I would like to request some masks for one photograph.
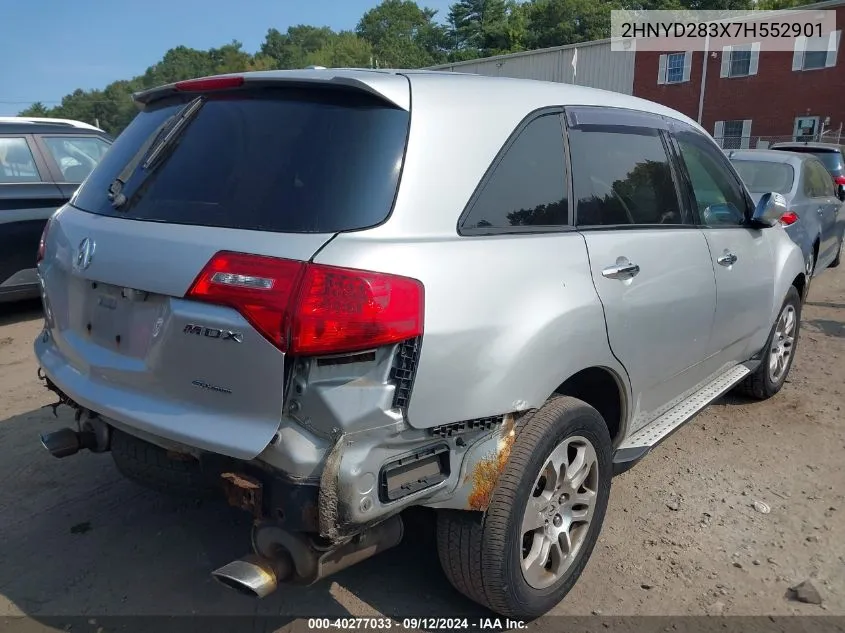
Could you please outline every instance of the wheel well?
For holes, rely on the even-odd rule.
[[[799,297],[803,298],[806,285],[806,279],[803,273],[796,276],[791,285],[795,287],[799,294]]]
[[[615,441],[622,428],[622,417],[624,412],[622,391],[618,380],[613,373],[606,369],[598,367],[592,367],[581,371],[570,377],[555,390],[556,394],[569,396],[583,401],[596,409],[603,417],[608,427],[611,439]]]

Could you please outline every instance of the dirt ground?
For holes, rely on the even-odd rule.
[[[785,390],[767,403],[749,403],[730,397],[720,401],[672,437],[635,468],[615,480],[603,535],[579,583],[554,613],[572,615],[716,615],[845,615],[845,414],[845,268],[824,272],[814,281],[805,311],[796,362]],[[451,588],[442,576],[427,524],[411,526],[411,536],[400,547],[309,588],[283,589],[260,603],[221,588],[208,572],[249,551],[249,518],[225,507],[174,501],[136,487],[119,476],[108,455],[83,454],[60,461],[50,457],[38,443],[38,433],[69,423],[69,410],[60,410],[58,421],[43,407],[54,400],[37,380],[31,345],[42,324],[37,304],[0,310],[0,615],[25,615],[35,620],[51,615],[270,614],[289,616],[455,615],[479,612]],[[810,578],[824,599],[820,606],[787,599],[788,587]],[[769,505],[767,514],[754,508],[754,501]]]

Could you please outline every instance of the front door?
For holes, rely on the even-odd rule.
[[[749,228],[747,221],[753,209],[751,200],[729,162],[716,145],[701,133],[691,128],[676,129],[675,136],[691,200],[698,215],[708,247],[716,282],[717,298],[705,365],[706,374],[716,374],[737,363],[747,361],[764,345],[772,324],[767,321],[772,309],[775,268],[771,249],[762,229]]]
[[[716,302],[716,288],[707,243],[701,231],[693,224],[685,206],[679,203],[678,185],[668,154],[663,119],[653,115],[627,115],[617,110],[600,108],[579,108],[567,114],[577,225],[586,240],[594,284],[603,305],[611,350],[628,372],[633,394],[632,428],[641,428],[695,388],[701,380],[701,362],[705,356]]]

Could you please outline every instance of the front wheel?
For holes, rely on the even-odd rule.
[[[520,426],[507,464],[499,479],[485,514],[459,511],[441,512],[438,517],[438,548],[441,564],[451,583],[467,597],[506,617],[529,619],[543,615],[560,602],[574,585],[586,565],[599,535],[607,507],[612,476],[611,441],[605,421],[595,409],[576,399],[560,396],[552,399]]]
[[[801,298],[796,288],[791,286],[772,329],[759,367],[740,384],[738,389],[747,396],[760,400],[770,398],[781,390],[793,363],[797,346],[800,326],[801,306]]]

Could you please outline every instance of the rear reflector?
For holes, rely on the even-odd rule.
[[[194,92],[200,92],[220,90],[241,87],[245,79],[241,76],[226,76],[224,77],[218,77],[187,80],[175,83],[174,88],[179,91]]]
[[[316,355],[358,351],[400,342],[423,334],[423,285],[415,279],[373,272],[327,266],[276,258],[220,251],[208,262],[185,297],[235,308],[263,335],[281,350],[298,355]]]
[[[46,222],[39,241],[36,258],[36,264],[41,262],[44,259],[48,234],[51,222],[51,218]]]
[[[799,217],[797,213],[790,211],[782,215],[780,219],[780,223],[785,226],[788,226],[793,224],[799,220]]]

